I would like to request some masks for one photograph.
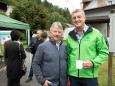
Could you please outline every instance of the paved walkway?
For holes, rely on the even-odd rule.
[[[27,70],[27,74],[24,76],[23,77],[21,80],[21,82],[20,82],[22,86],[42,86],[38,84],[34,76],[33,80],[28,83],[25,83],[25,82],[28,77],[30,67],[31,61],[31,54],[27,52],[26,53],[27,55],[26,62],[28,69]],[[0,86],[7,86],[7,81],[6,72],[6,68],[5,67],[1,69],[0,70]]]

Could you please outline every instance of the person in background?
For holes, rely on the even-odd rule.
[[[29,45],[31,49],[31,54],[33,54],[32,58],[31,65],[28,78],[26,81],[26,83],[30,82],[32,80],[33,76],[33,72],[32,63],[37,49],[38,45],[42,43],[43,41],[41,38],[41,36],[42,30],[38,29],[36,32],[36,36],[34,37],[32,37],[30,45]]]
[[[32,37],[36,37],[37,35],[35,30],[32,35]]]
[[[7,59],[5,55],[6,46],[11,42],[11,39],[10,39],[4,42],[4,60],[6,66],[7,64]]]
[[[72,17],[72,21],[75,27],[75,29],[70,32],[68,36],[66,42],[67,40],[68,57],[68,73],[71,86],[98,86],[98,82],[97,78],[98,76],[98,72],[99,66],[105,62],[108,58],[108,54],[109,54],[108,48],[106,44],[103,36],[98,30],[93,27],[89,26],[85,24],[86,17],[84,11],[80,9],[77,9],[73,11],[71,15]]]
[[[44,42],[48,41],[48,36],[47,32],[43,31],[41,34],[41,38]]]
[[[28,46],[28,31],[26,31],[26,40]],[[31,29],[30,32],[30,40],[31,40],[33,33]]]
[[[33,63],[32,65],[34,74],[38,82],[39,83],[43,86],[67,86],[67,62],[66,64],[67,60],[67,51],[66,46],[62,43],[61,39],[63,31],[63,28],[60,22],[54,22],[50,28],[50,37],[49,41],[47,41],[39,45],[36,52]]]
[[[23,45],[22,44],[20,41],[20,37],[21,35],[19,31],[17,30],[13,30],[13,32],[12,30],[10,34],[11,38],[11,42],[9,42],[5,48],[5,53],[4,54],[6,59],[7,57],[7,67],[6,65],[7,74],[8,82],[8,86],[22,86],[20,84],[20,80],[22,76],[21,70],[22,66],[22,59],[25,59],[26,57],[26,56]],[[21,56],[20,58],[20,54],[21,52]]]

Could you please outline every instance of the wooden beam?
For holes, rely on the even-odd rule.
[[[112,86],[112,70],[113,58],[112,60],[113,56],[113,53],[111,51],[109,54],[108,67],[108,86]]]

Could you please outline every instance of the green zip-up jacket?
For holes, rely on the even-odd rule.
[[[109,53],[108,48],[105,42],[105,40],[102,34],[96,29],[89,26],[88,30],[85,32],[80,42],[78,42],[78,38],[77,38],[74,30],[70,32],[68,36],[66,41],[67,41],[68,57],[68,75],[81,78],[94,78],[98,76],[98,70],[99,66],[103,63],[108,59],[108,55]],[[77,69],[76,66],[76,60],[83,60],[81,61],[89,60],[93,62],[93,67],[91,68],[87,68]]]

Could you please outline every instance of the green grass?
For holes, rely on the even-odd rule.
[[[106,62],[102,65],[100,66],[98,79],[99,85],[100,86],[108,86],[108,61]],[[111,62],[113,62],[112,73],[112,86],[115,86],[115,57],[113,57],[113,61]]]

